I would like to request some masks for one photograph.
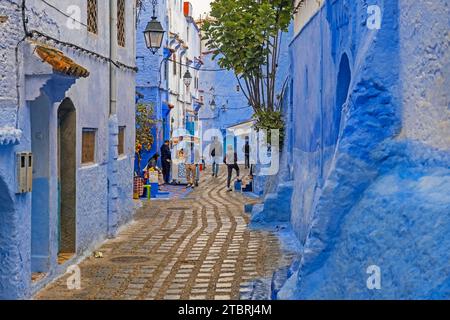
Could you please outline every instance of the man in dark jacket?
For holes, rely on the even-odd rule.
[[[246,138],[245,147],[244,145],[245,162],[245,169],[249,169],[250,167],[250,147],[249,140],[250,139]]]
[[[172,160],[171,157],[170,142],[167,140],[161,147],[161,158],[163,175],[165,183],[168,184],[170,183],[170,179],[171,163]]]
[[[231,186],[231,182],[232,174],[233,170],[236,170],[237,180],[240,181],[239,176],[240,178],[240,169],[238,163],[238,159],[237,152],[235,152],[233,146],[229,145],[228,144],[226,153],[224,158],[224,162],[227,166],[228,171],[227,184],[227,191],[230,192],[232,191]]]

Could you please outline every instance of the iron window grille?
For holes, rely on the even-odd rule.
[[[117,21],[118,19],[117,26],[118,30],[117,34],[118,40],[118,45],[122,47],[125,47],[126,42],[125,29],[125,0],[118,0],[118,8],[117,15],[118,13]]]
[[[87,29],[89,32],[94,34],[98,34],[98,5],[97,0],[87,0]]]

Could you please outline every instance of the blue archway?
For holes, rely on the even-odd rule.
[[[333,112],[333,123],[334,125],[331,134],[331,145],[335,145],[338,139],[341,122],[342,113],[343,107],[346,102],[348,97],[351,80],[351,72],[349,60],[347,54],[343,53],[340,64],[337,78],[336,93],[336,101],[335,108]]]

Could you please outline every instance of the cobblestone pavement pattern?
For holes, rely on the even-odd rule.
[[[248,229],[249,215],[244,212],[243,206],[250,201],[241,194],[226,192],[225,183],[224,168],[221,168],[222,175],[215,179],[205,172],[198,188],[185,199],[146,202],[136,215],[134,222],[127,227],[115,239],[106,241],[98,250],[103,253],[103,258],[89,257],[80,263],[81,277],[81,290],[68,290],[67,285],[67,274],[36,294],[35,299],[57,300],[66,299],[195,299],[199,300],[208,299],[222,300],[251,298],[256,283],[261,283],[261,279],[270,279],[274,271],[289,264],[294,254],[287,253],[281,254],[280,246],[276,236],[268,231],[254,231]]]

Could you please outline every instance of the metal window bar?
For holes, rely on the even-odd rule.
[[[98,34],[98,5],[97,0],[87,0],[87,28],[89,32],[94,34]]]
[[[118,31],[117,33],[118,41],[118,45],[122,47],[125,47],[126,42],[125,29],[125,0],[118,0],[118,1],[117,24]]]

